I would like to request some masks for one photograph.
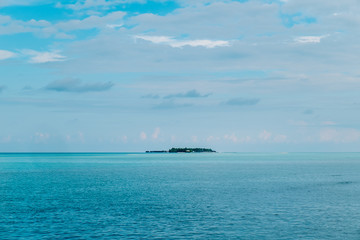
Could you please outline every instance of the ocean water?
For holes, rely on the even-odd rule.
[[[155,154],[109,154],[0,154],[0,239],[213,239],[337,239],[345,240],[360,239],[360,153],[300,153],[278,154],[229,153]]]

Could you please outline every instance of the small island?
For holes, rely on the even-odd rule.
[[[208,148],[172,148],[167,151],[166,150],[154,151],[146,151],[146,153],[195,153],[212,152],[217,152],[213,150]]]

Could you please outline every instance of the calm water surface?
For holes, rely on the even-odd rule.
[[[360,153],[301,153],[281,154],[195,153],[193,154],[0,154],[0,239],[275,239],[360,239]]]

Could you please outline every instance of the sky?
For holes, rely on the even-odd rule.
[[[279,152],[360,151],[360,14],[360,2],[356,0],[333,1],[325,0],[168,0],[0,0],[0,152],[142,152],[148,150],[162,150],[174,147],[208,147],[221,152]]]

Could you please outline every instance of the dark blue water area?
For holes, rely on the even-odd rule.
[[[102,154],[36,154],[25,153],[21,154],[0,154],[0,239],[275,239],[360,239],[360,153],[290,153],[286,154],[224,153],[156,154],[113,153]]]

